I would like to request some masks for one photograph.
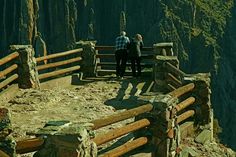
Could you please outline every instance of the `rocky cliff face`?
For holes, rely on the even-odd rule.
[[[201,0],[190,1],[186,0],[150,0],[146,1],[140,0],[71,0],[0,0],[0,57],[6,55],[10,44],[30,44],[35,45],[35,40],[41,33],[41,38],[46,42],[48,53],[61,51],[73,48],[77,40],[84,39],[96,39],[99,45],[114,45],[114,40],[121,28],[125,28],[130,37],[137,33],[139,33],[143,35],[145,45],[151,46],[155,42],[170,41],[174,42],[175,48],[175,52],[181,61],[181,66],[183,70],[189,73],[204,72],[211,72],[212,76],[212,82],[213,96],[212,103],[214,107],[216,115],[223,129],[223,132],[221,137],[222,141],[236,149],[236,136],[234,133],[236,130],[236,107],[235,80],[236,69],[234,65],[236,46],[235,48],[236,36],[235,28],[236,24],[236,14],[234,5],[232,0],[225,1],[221,0],[212,0],[208,2]]]

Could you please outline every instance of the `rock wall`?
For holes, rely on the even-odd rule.
[[[148,0],[145,4],[143,0],[122,0],[118,1],[112,0],[101,0],[97,1],[93,0],[52,0],[48,1],[44,0],[0,0],[0,57],[5,56],[10,44],[35,44],[35,37],[38,31],[46,44],[48,54],[74,48],[75,42],[81,39],[96,39],[98,45],[114,45],[114,39],[120,31],[120,17],[122,12],[122,21],[125,21],[125,25],[128,36],[131,37],[138,32],[143,35],[145,45],[150,46],[157,42],[169,41],[174,42],[174,53],[178,52],[178,56],[181,64],[180,66],[186,73],[211,72],[212,76],[213,100],[213,105],[218,119],[223,129],[222,137],[223,141],[236,149],[236,145],[234,142],[236,138],[233,134],[236,129],[235,112],[235,77],[236,69],[234,64],[236,35],[235,28],[235,18],[236,14],[234,4],[234,0],[222,1],[224,0],[212,0],[208,2],[201,0],[190,1],[186,0]]]

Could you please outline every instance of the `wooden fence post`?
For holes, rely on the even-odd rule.
[[[36,61],[34,55],[34,50],[31,45],[11,45],[10,48],[11,51],[17,51],[19,54],[18,73],[19,77],[18,80],[18,84],[20,88],[40,88],[40,83],[38,77],[38,72],[36,68]]]

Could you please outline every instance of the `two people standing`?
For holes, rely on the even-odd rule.
[[[140,34],[136,34],[134,38],[130,41],[128,37],[126,37],[126,34],[123,30],[120,35],[116,39],[116,44],[115,49],[116,49],[115,53],[116,65],[116,76],[121,78],[123,77],[125,72],[126,64],[128,57],[131,61],[131,66],[133,78],[141,75],[141,64],[140,66],[141,58],[141,49],[143,48],[143,44],[142,37]],[[136,63],[137,65],[137,75],[136,72]]]

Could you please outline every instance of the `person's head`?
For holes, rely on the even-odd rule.
[[[140,34],[136,34],[135,37],[136,40],[141,41],[142,41],[142,36]]]
[[[126,36],[126,32],[125,31],[121,31],[120,34],[122,36]]]

